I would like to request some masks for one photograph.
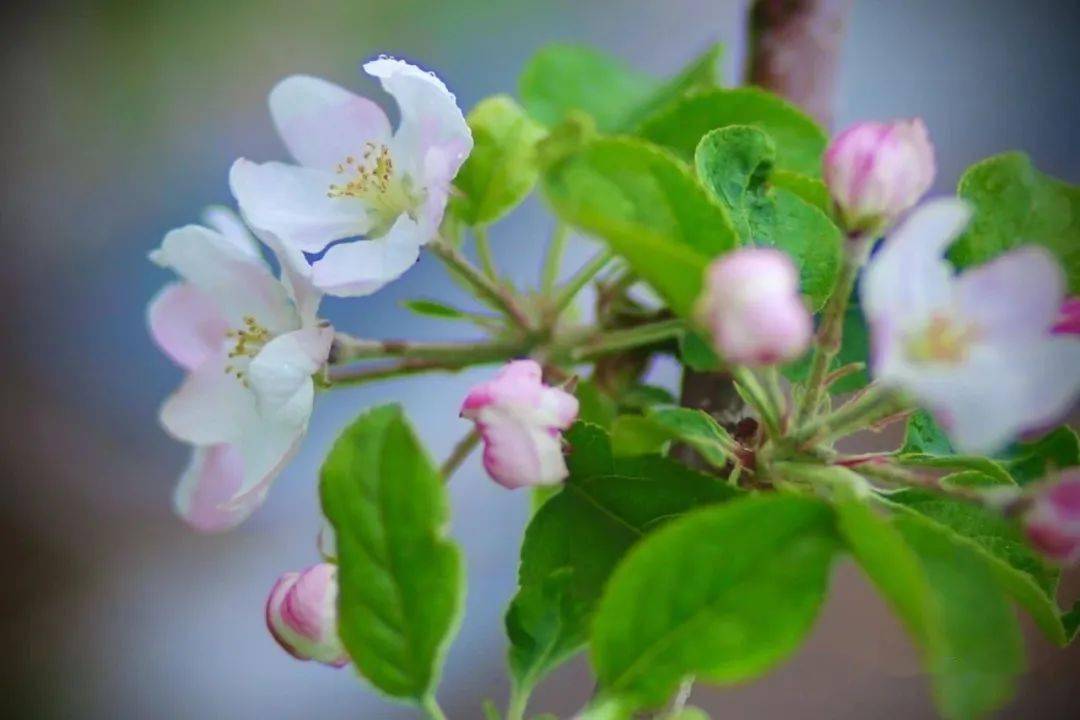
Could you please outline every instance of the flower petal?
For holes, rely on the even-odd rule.
[[[534,485],[551,485],[559,483],[567,477],[568,471],[563,455],[560,437],[526,418],[506,409],[490,407],[481,411],[478,426],[484,441],[483,463],[488,474],[501,485],[510,489]]]
[[[174,506],[178,515],[188,524],[200,532],[218,532],[230,529],[245,519],[249,511],[227,509],[222,506],[231,499],[242,483],[243,469],[243,458],[235,446],[227,444],[193,448],[192,458],[174,493]]]
[[[963,315],[977,324],[982,334],[1004,341],[1019,342],[1044,337],[1057,319],[1065,294],[1065,280],[1063,272],[1054,257],[1042,247],[1029,245],[1017,249],[962,274],[955,282],[956,300]]]
[[[312,376],[325,364],[333,338],[333,329],[327,326],[306,328],[279,336],[268,343],[251,362],[248,367],[249,382],[256,397],[261,415],[287,424],[306,425],[311,415],[314,395]]]
[[[206,225],[220,234],[244,254],[255,260],[262,261],[262,254],[257,243],[240,217],[230,208],[219,205],[206,207],[201,218]]]
[[[928,202],[916,209],[896,231],[885,240],[882,248],[868,265],[862,279],[861,288],[863,308],[872,321],[881,316],[909,318],[915,323],[920,323],[938,310],[949,305],[952,298],[951,281],[952,267],[942,258],[946,249],[966,226],[971,215],[971,208],[958,198],[944,198]]]
[[[211,298],[190,283],[177,282],[168,284],[157,294],[148,307],[148,322],[151,335],[160,349],[182,368],[189,370],[196,368],[211,356],[220,352],[228,327],[226,321]]]
[[[180,388],[165,401],[160,412],[160,420],[166,431],[179,440],[198,445],[210,445],[236,441],[257,419],[254,395],[233,375],[226,372],[228,361],[223,353],[207,360],[186,377]]]
[[[301,165],[331,172],[348,157],[362,157],[366,142],[387,143],[391,134],[390,123],[382,109],[375,103],[327,81],[310,76],[296,75],[284,79],[275,86],[269,97],[270,112],[281,138],[292,155]]]
[[[268,232],[297,249],[315,254],[334,241],[366,234],[370,227],[367,205],[361,200],[353,197],[329,197],[330,187],[338,182],[338,177],[330,172],[273,162],[260,164],[241,159],[235,162],[230,171],[230,187],[247,222],[255,229]]]
[[[417,262],[421,243],[417,235],[417,223],[402,214],[388,233],[378,238],[338,244],[330,248],[325,255],[314,263],[313,280],[316,287],[328,294],[345,297],[357,297],[372,294],[399,277]]]
[[[471,133],[454,96],[438,77],[407,62],[391,58],[381,58],[364,64],[364,71],[379,79],[384,89],[394,97],[400,109],[401,120],[393,141],[394,157],[412,166],[405,169],[412,175],[424,178],[424,186],[447,186],[471,150],[473,143]]]
[[[213,299],[230,327],[239,327],[247,316],[253,317],[267,330],[275,334],[295,329],[300,322],[289,300],[286,290],[260,259],[256,262],[245,255],[219,233],[201,226],[190,225],[169,232],[165,237],[160,248],[151,253],[151,259],[162,266],[170,268],[205,294]]]

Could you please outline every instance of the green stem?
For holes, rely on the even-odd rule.
[[[425,712],[429,720],[447,720],[446,716],[439,705],[434,695],[428,695],[422,702],[422,708]]]
[[[582,362],[615,352],[655,343],[677,337],[685,330],[683,320],[673,319],[599,334],[579,346],[569,349],[572,362]]]
[[[743,390],[741,394],[745,401],[756,409],[771,437],[776,438],[780,436],[781,432],[779,422],[779,410],[770,399],[769,395],[752,372],[748,368],[741,366],[732,367],[731,373],[739,388]]]
[[[460,277],[471,285],[480,299],[502,312],[524,330],[532,331],[532,322],[520,306],[516,298],[494,282],[475,266],[456,248],[443,241],[430,242],[426,247]]]
[[[556,317],[569,305],[584,286],[602,270],[614,257],[614,253],[610,250],[604,250],[597,254],[580,269],[558,292],[552,304],[552,314]]]
[[[785,423],[787,410],[786,399],[781,386],[780,375],[778,367],[774,365],[766,368],[764,372],[765,376],[765,385],[768,397],[770,402],[777,412],[777,417],[783,431]]]
[[[506,720],[523,720],[526,712],[531,692],[531,687],[520,687],[514,682],[511,691],[506,716]]]
[[[449,364],[428,360],[418,360],[406,359],[394,364],[381,366],[356,368],[350,367],[335,367],[330,369],[327,379],[328,387],[343,387],[359,385],[392,378],[438,371],[457,372],[465,368],[469,364]]]
[[[477,253],[484,273],[488,278],[494,282],[498,282],[498,273],[495,264],[488,236],[487,229],[483,227],[474,227],[473,232],[475,238]]]
[[[432,360],[444,363],[469,363],[496,360],[520,354],[528,349],[526,343],[509,341],[491,341],[464,343],[446,342],[423,342],[399,340],[378,340],[357,338],[341,332],[335,334],[331,356],[333,365],[341,365],[359,360],[396,357],[418,360]]]
[[[805,393],[795,416],[795,426],[800,425],[815,414],[825,388],[828,371],[841,346],[844,318],[859,270],[866,261],[871,244],[871,239],[859,237],[847,240],[844,257],[832,295],[828,299],[817,334],[815,348]]]
[[[556,226],[551,238],[544,262],[542,277],[542,290],[545,295],[549,294],[555,286],[561,269],[562,260],[569,235],[569,226],[560,221]]]
[[[866,427],[876,420],[896,412],[905,406],[894,393],[877,386],[870,386],[862,395],[829,414],[817,418],[803,425],[788,438],[797,446],[813,443],[828,442]]]
[[[443,478],[444,482],[448,481],[456,470],[478,444],[480,440],[480,436],[475,427],[457,443],[451,453],[441,466],[440,471]]]

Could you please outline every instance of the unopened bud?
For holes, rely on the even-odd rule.
[[[1050,486],[1037,496],[1024,518],[1027,537],[1033,546],[1049,558],[1061,564],[1073,564],[1080,560],[1080,471],[1075,469],[1063,475],[1060,481]]]
[[[920,118],[887,123],[867,122],[857,124],[840,133],[827,148],[824,159],[824,178],[836,205],[844,228],[850,234],[879,232],[894,223],[899,216],[915,205],[931,186],[935,173],[934,151],[925,125]]]
[[[698,303],[698,319],[710,330],[715,350],[728,361],[749,366],[769,365],[796,359],[806,350],[812,335],[812,319],[799,294],[799,279],[797,270],[788,256],[780,250],[761,248],[746,248],[721,256],[707,269],[706,288]]]
[[[311,660],[336,667],[347,665],[350,660],[337,634],[337,566],[327,563],[321,563],[298,573],[292,572],[282,575],[275,584],[268,598],[265,612],[268,629],[282,648],[299,660]]]

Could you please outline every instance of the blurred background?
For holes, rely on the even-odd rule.
[[[0,79],[5,97],[0,123],[0,286],[1,370],[0,531],[8,548],[0,610],[2,702],[18,718],[406,718],[411,712],[384,702],[349,673],[294,661],[274,645],[262,622],[264,596],[278,574],[316,561],[316,468],[340,427],[367,404],[395,400],[405,404],[434,456],[443,457],[467,428],[455,415],[464,390],[486,371],[412,379],[333,393],[320,399],[303,451],[278,481],[264,508],[231,535],[199,537],[171,514],[169,497],[188,454],[156,426],[157,405],[179,381],[178,371],[152,347],[145,330],[144,305],[168,276],[145,259],[167,229],[196,220],[204,205],[229,201],[226,173],[234,158],[285,159],[266,112],[265,94],[286,73],[308,72],[366,92],[374,88],[358,71],[362,60],[381,52],[408,57],[438,71],[466,109],[488,94],[514,90],[521,65],[539,46],[552,41],[589,42],[657,75],[671,72],[716,39],[726,44],[728,81],[740,77],[746,2],[733,0],[430,0],[230,0],[8,2],[0,12]],[[860,0],[851,19],[837,104],[839,121],[923,115],[939,150],[938,192],[949,192],[963,167],[989,154],[1021,147],[1048,173],[1080,182],[1080,145],[1077,140],[1080,3],[1027,0]],[[721,718],[921,718],[934,716],[914,652],[878,598],[852,567],[843,566],[812,638],[790,662],[753,685],[718,692],[698,690],[694,700]],[[515,588],[517,540],[527,515],[528,496],[502,490],[484,477],[475,456],[453,480],[454,531],[468,555],[469,590],[466,621],[451,651],[441,696],[450,718],[478,718],[483,698],[505,699],[503,611]],[[459,297],[438,266],[427,259],[390,288],[363,302],[326,302],[326,314],[341,329],[375,337],[439,338],[461,331],[410,315],[397,304],[406,297]],[[1030,669],[1005,717],[1076,718],[1079,651],[1058,652],[1029,632]],[[493,234],[504,270],[522,283],[534,277],[550,222],[534,199]],[[580,659],[555,675],[537,694],[534,708],[568,715],[585,701],[592,686]],[[659,367],[658,381],[675,384],[674,368]],[[588,255],[588,242],[580,239],[570,260]]]

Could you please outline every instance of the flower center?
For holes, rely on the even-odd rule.
[[[906,347],[909,357],[918,361],[958,364],[966,360],[972,345],[979,340],[980,334],[977,326],[958,322],[953,318],[936,314],[920,332],[908,337]]]
[[[236,377],[247,386],[246,373],[247,365],[272,338],[271,333],[252,316],[248,315],[243,318],[243,327],[236,330],[231,330],[226,333],[226,337],[234,343],[233,348],[228,353],[228,358],[234,361],[225,367],[225,372]]]
[[[328,198],[356,198],[364,201],[372,222],[367,237],[378,237],[386,233],[403,212],[416,219],[416,211],[423,198],[422,193],[417,192],[410,177],[396,171],[390,150],[386,145],[367,142],[361,159],[350,156],[337,166],[336,173],[344,177],[345,182],[331,184],[328,191]]]

